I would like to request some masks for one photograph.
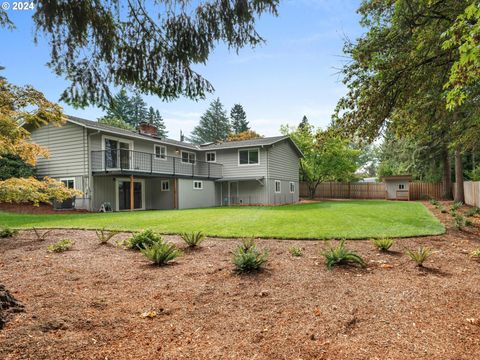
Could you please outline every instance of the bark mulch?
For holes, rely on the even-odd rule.
[[[238,241],[234,239],[207,239],[199,250],[186,250],[185,255],[173,264],[165,267],[153,267],[140,253],[109,245],[99,246],[94,232],[54,230],[44,242],[38,242],[32,232],[24,231],[12,239],[0,239],[0,282],[26,307],[24,312],[15,314],[0,332],[0,359],[477,359],[480,351],[480,264],[469,257],[469,253],[480,246],[478,217],[474,227],[463,233],[450,227],[451,217],[426,204],[449,228],[444,236],[398,239],[391,253],[378,253],[369,241],[347,241],[347,245],[363,256],[369,265],[366,269],[342,267],[327,272],[319,252],[327,243],[319,241],[259,240],[260,247],[269,249],[270,259],[265,270],[257,274],[239,275],[233,271],[230,252]],[[430,246],[434,252],[423,270],[418,268],[404,254],[404,248],[412,248],[420,245]],[[73,238],[77,242],[70,251],[58,254],[46,253],[47,245],[64,238]],[[304,248],[304,257],[293,258],[287,250],[292,244]],[[179,237],[167,237],[182,246]],[[114,239],[124,239],[129,234],[119,234]],[[154,317],[143,317],[150,312]]]

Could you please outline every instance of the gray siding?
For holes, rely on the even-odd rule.
[[[215,206],[215,181],[203,180],[203,189],[199,190],[193,189],[193,179],[178,179],[178,209],[194,208],[211,207]]]
[[[161,183],[162,179],[152,178],[146,180],[146,208],[149,209],[162,209],[162,210],[174,208],[174,196],[173,183],[176,179],[163,179],[169,181],[170,185],[170,191],[161,191]]]
[[[286,180],[274,179],[268,179],[266,187],[268,192],[268,204],[277,205],[282,204],[295,203],[299,201],[299,181],[293,181],[295,185],[295,191],[292,193],[290,193],[290,181]],[[281,183],[281,191],[278,193],[275,192],[275,180],[279,180]]]
[[[86,135],[85,129],[75,124],[68,123],[60,127],[49,125],[32,130],[31,135],[32,142],[45,147],[49,150],[49,158],[38,158],[37,167],[38,174],[42,176],[61,177],[88,175],[88,153]]]
[[[268,177],[272,179],[282,180],[299,181],[299,158],[289,141],[285,140],[275,144],[270,148],[268,150]]]
[[[92,211],[98,211],[102,203],[107,202],[111,204],[113,210],[116,210],[116,205],[115,182],[113,177],[93,177],[93,184],[94,190]]]
[[[259,177],[267,177],[267,158],[265,149],[259,148],[260,162],[258,165],[244,165],[240,166],[238,163],[238,149],[216,150],[217,163],[223,164],[223,177],[227,178],[250,177],[258,176]]]

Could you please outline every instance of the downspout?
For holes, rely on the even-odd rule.
[[[92,174],[91,153],[91,136],[96,135],[102,133],[99,131],[97,131],[92,133],[88,134],[87,139],[87,147],[88,169],[88,191],[90,199],[89,210],[93,212],[94,197],[95,193],[93,189],[93,178]],[[85,128],[87,131],[88,133],[88,129]]]
[[[265,149],[266,157],[266,161],[267,171],[266,175],[267,175],[265,183],[265,190],[264,190],[267,194],[267,205],[271,205],[270,196],[271,195],[269,189],[270,180],[269,171],[269,153],[268,148],[264,148],[263,144],[260,148]]]

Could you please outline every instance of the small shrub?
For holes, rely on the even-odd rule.
[[[462,202],[455,202],[450,208],[451,212],[455,212],[463,205]]]
[[[423,263],[431,256],[431,248],[421,246],[415,250],[406,249],[406,254],[416,263],[418,267],[423,267]]]
[[[300,257],[303,256],[303,249],[297,246],[290,246],[288,250],[292,256],[296,257]]]
[[[469,219],[465,219],[465,226],[473,226],[473,222]]]
[[[140,248],[141,253],[144,255],[155,264],[159,266],[165,265],[169,262],[182,255],[182,253],[173,243],[167,242],[161,239],[143,248]]]
[[[127,240],[126,244],[127,248],[138,250],[144,249],[153,245],[158,242],[163,240],[161,236],[150,229],[147,229],[143,231],[135,234]]]
[[[441,213],[448,213],[447,209],[446,209],[443,207],[440,209]]]
[[[102,245],[107,244],[109,240],[119,233],[119,231],[117,230],[108,231],[103,228],[95,231],[100,244]]]
[[[39,241],[43,241],[45,240],[47,235],[52,231],[53,231],[53,229],[47,230],[43,232],[41,232],[37,229],[34,227],[32,228],[36,236],[38,242]]]
[[[73,246],[75,242],[73,240],[67,239],[63,239],[54,244],[48,246],[48,248],[47,248],[49,252],[63,252],[69,249]]]
[[[472,217],[476,215],[480,215],[480,208],[474,207],[475,208],[471,208],[465,212],[465,216],[470,217]]]
[[[180,236],[189,247],[196,247],[200,245],[204,240],[205,239],[205,235],[201,232],[194,232],[190,233],[182,233]]]
[[[333,266],[340,265],[347,265],[356,264],[362,267],[366,265],[362,257],[355,252],[348,250],[345,246],[345,240],[341,240],[337,246],[332,248],[331,244],[329,249],[322,252],[321,254],[325,257],[325,261],[326,267],[330,270]]]
[[[0,231],[0,238],[9,238],[15,236],[18,232],[18,230],[9,228],[5,228],[1,230]]]
[[[453,216],[454,225],[458,230],[462,230],[466,225],[466,222],[465,217],[460,214],[456,213]]]
[[[253,237],[248,239],[244,239],[241,244],[239,244],[233,252],[233,262],[237,271],[240,272],[250,272],[260,270],[263,265],[267,261],[268,257],[268,251],[261,251],[257,249],[257,245]]]
[[[395,242],[393,239],[385,238],[379,238],[381,239],[376,239],[372,240],[372,242],[377,249],[381,251],[388,251]]]
[[[477,249],[471,252],[470,256],[474,259],[478,261],[480,261],[480,248],[478,249]]]
[[[439,204],[438,200],[431,198],[433,199],[429,199],[431,200],[429,201],[431,205],[436,206],[440,205]]]

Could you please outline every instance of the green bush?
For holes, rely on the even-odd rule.
[[[455,203],[451,205],[450,210],[451,212],[455,212],[463,205],[462,202],[455,202]]]
[[[182,253],[173,243],[167,242],[161,239],[143,248],[140,248],[141,253],[144,255],[155,264],[160,266],[165,265],[169,262],[182,255]]]
[[[35,234],[38,241],[43,241],[45,240],[47,235],[52,231],[53,231],[53,229],[47,230],[43,232],[41,232],[37,229],[34,227],[32,228]]]
[[[268,258],[268,251],[261,251],[257,249],[257,245],[253,237],[248,239],[244,239],[241,244],[238,245],[233,252],[233,261],[236,271],[241,272],[250,272],[260,270],[264,263],[266,263]]]
[[[75,242],[73,240],[67,239],[63,239],[54,244],[48,246],[47,250],[50,252],[63,252],[69,249],[73,246]]]
[[[430,248],[422,246],[421,246],[415,250],[406,249],[406,253],[419,267],[423,267],[423,263],[430,257],[432,253]]]
[[[385,238],[381,238],[379,239],[373,239],[372,242],[377,249],[381,251],[388,251],[395,242],[393,239]]]
[[[126,245],[129,249],[139,250],[144,249],[153,245],[158,242],[163,240],[161,236],[150,229],[146,229],[141,232],[135,233],[132,237],[127,240]]]
[[[182,233],[180,236],[189,247],[196,247],[200,245],[204,240],[205,239],[205,235],[201,232],[194,232],[190,233]]]
[[[107,244],[109,240],[119,233],[119,231],[117,230],[108,231],[103,228],[101,229],[95,230],[96,234],[100,244],[102,245]]]
[[[470,256],[474,259],[476,260],[480,260],[480,248],[478,249],[477,249],[471,252]]]
[[[438,200],[432,198],[432,199],[429,200],[430,204],[432,204],[434,206],[438,206],[439,204]]]
[[[465,217],[460,214],[456,213],[453,216],[454,225],[458,230],[462,230],[466,225],[466,222]]]
[[[465,212],[465,216],[470,217],[472,217],[476,215],[480,215],[480,208],[474,207],[472,208],[471,208]]]
[[[325,261],[326,267],[330,270],[333,266],[340,265],[358,265],[362,267],[366,267],[366,264],[361,256],[356,253],[356,252],[348,250],[345,246],[345,240],[341,240],[338,245],[334,247],[330,245],[330,249],[324,250],[321,254],[325,257]]]
[[[301,257],[303,255],[303,251],[302,248],[295,246],[290,246],[288,250],[292,256],[297,257]]]
[[[1,230],[0,231],[0,238],[9,238],[15,236],[17,233],[18,235],[18,230],[9,228],[5,228]]]

